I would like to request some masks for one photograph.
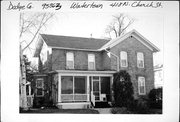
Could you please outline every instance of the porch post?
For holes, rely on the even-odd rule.
[[[111,93],[110,91],[111,95],[111,100],[112,104],[114,101],[114,97],[113,84],[113,76],[111,76],[111,82],[110,80],[111,85],[110,83]]]
[[[29,89],[29,95],[31,95],[31,84],[30,82]]]
[[[61,102],[61,76],[62,75],[58,74],[58,101],[56,102]]]
[[[88,87],[90,87],[89,82],[89,74],[87,77],[87,101],[89,101],[90,92],[90,88]]]

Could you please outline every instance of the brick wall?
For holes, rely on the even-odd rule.
[[[96,70],[104,70],[102,60],[102,56],[103,58],[102,52],[85,51],[70,50],[68,51],[69,50],[57,49],[53,49],[52,52],[52,70],[66,70],[66,53],[69,52],[73,52],[74,54],[74,69],[77,70],[88,70],[88,54],[95,54],[95,59],[96,67],[95,65]]]
[[[111,70],[111,64],[110,66],[111,62],[111,61],[109,57],[108,56],[106,51],[103,51],[102,54],[102,61],[103,69],[106,70]]]
[[[154,81],[153,62],[153,56],[152,51],[148,49],[148,48],[138,41],[133,37],[129,37],[129,38],[120,43],[113,47],[110,51],[119,56],[120,55],[120,51],[126,51],[128,56],[128,66],[129,67],[125,68],[120,67],[120,70],[127,70],[130,75],[131,75],[131,79],[134,87],[134,92],[136,98],[138,95],[138,76],[142,76],[145,77],[146,81],[146,93],[148,93],[153,87],[154,89]],[[106,51],[99,52],[85,51],[70,50],[69,51],[74,53],[74,66],[75,70],[88,70],[88,54],[95,54],[96,71],[97,70],[117,70],[117,61],[116,57],[112,56],[109,58]],[[69,50],[58,49],[52,49],[52,70],[66,70],[66,54]],[[144,56],[144,68],[140,69],[141,68],[137,68],[137,52],[143,52]]]
[[[126,51],[127,53],[128,63],[128,67],[126,68],[124,68],[120,66],[120,70],[124,70],[128,71],[128,72],[131,76],[131,80],[133,84],[134,88],[134,94],[136,98],[138,95],[138,76],[142,76],[145,77],[146,81],[145,80],[146,88],[146,93],[150,93],[149,92],[153,87],[154,89],[154,80],[153,63],[153,56],[152,51],[148,49],[148,48],[138,41],[133,37],[129,37],[129,38],[125,40],[119,44],[118,44],[112,48],[111,49],[110,51],[119,56],[120,55],[120,51]],[[137,65],[137,52],[143,52],[144,56],[144,68],[138,68]],[[117,63],[115,59],[111,59],[111,69],[116,69]]]

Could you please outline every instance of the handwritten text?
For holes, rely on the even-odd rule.
[[[74,9],[83,8],[98,8],[102,9],[103,8],[103,4],[97,4],[94,2],[90,3],[90,4],[85,2],[82,4],[81,4],[77,2],[73,2],[70,7],[70,8]]]
[[[11,2],[10,3],[7,10],[20,10],[18,11],[23,10],[25,10],[27,8],[28,9],[32,9],[33,7],[31,2],[26,5],[21,5],[21,3],[19,1],[17,5],[16,3],[16,5]]]
[[[161,2],[152,1],[144,2],[140,1],[137,1],[133,2],[114,2],[109,5],[112,7],[128,7],[126,6],[133,7],[138,7],[136,8],[141,7],[152,8],[156,8],[163,7],[161,3]]]
[[[55,8],[55,10],[57,10],[61,9],[62,5],[59,3],[51,3],[47,4],[49,3],[45,3],[43,4],[42,5],[42,9],[44,9]]]

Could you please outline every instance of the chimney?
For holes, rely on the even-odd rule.
[[[92,32],[90,35],[90,38],[92,38]]]

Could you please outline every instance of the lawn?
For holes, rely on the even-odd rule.
[[[116,108],[111,108],[111,113],[114,114],[162,114],[162,109],[148,109],[148,111],[130,111],[126,109],[128,108],[123,107],[119,108],[121,107],[114,107]]]
[[[34,108],[27,111],[21,110],[20,109],[20,113],[39,113],[39,114],[43,113],[41,114],[46,113],[55,113],[70,114],[100,114],[98,110],[96,109],[97,110],[93,109],[65,109],[51,108],[39,109],[41,108],[37,109],[38,108],[34,109]],[[110,113],[115,114],[162,114],[162,109],[149,109],[149,111],[145,113],[139,113],[135,111],[128,111],[127,108],[123,107],[119,108],[120,107],[116,107],[114,108],[108,108],[110,109]]]
[[[56,113],[71,114],[98,114],[100,113],[96,110],[90,109],[63,109],[51,108],[48,108],[44,109],[31,109],[27,111],[21,110],[20,109],[20,113]]]

